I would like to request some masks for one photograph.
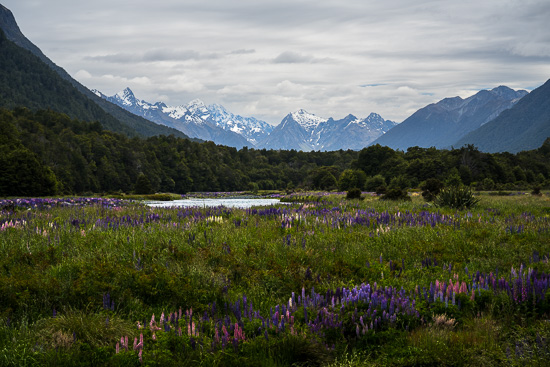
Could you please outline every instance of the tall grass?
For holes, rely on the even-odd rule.
[[[481,202],[469,210],[436,208],[415,196],[411,202],[382,201],[368,194],[363,201],[347,201],[340,195],[318,195],[313,199],[278,208],[229,209],[225,208],[150,208],[134,203],[111,200],[20,201],[15,208],[0,212],[0,316],[0,362],[7,365],[78,364],[86,354],[99,364],[139,365],[138,349],[116,353],[115,346],[121,337],[135,338],[144,335],[143,363],[183,365],[209,364],[216,365],[288,365],[295,361],[304,365],[423,364],[539,363],[547,353],[545,321],[550,309],[547,301],[535,297],[526,302],[514,301],[512,293],[488,286],[474,276],[479,272],[512,283],[519,278],[550,272],[550,204],[547,196],[519,195],[499,197],[480,194]],[[375,284],[383,289],[403,290],[402,302],[413,301],[418,317],[395,309],[395,320],[376,317],[389,310],[390,297],[384,310],[379,304],[364,300],[343,304],[341,292]],[[148,326],[152,315],[171,314],[180,309],[193,311],[199,336],[187,334],[190,317],[168,321],[155,331]],[[453,304],[450,293],[437,300],[429,296],[430,286],[449,282],[462,281],[469,287]],[[229,326],[243,328],[246,338],[233,345],[216,344],[215,330],[222,332],[219,321],[228,322],[229,343],[233,343]],[[284,330],[273,315],[277,306],[290,309]],[[241,308],[245,299],[255,313],[242,316],[234,311],[238,301]],[[325,301],[310,304],[301,299],[302,288],[308,296],[317,294]],[[446,329],[433,320],[444,318],[457,322]],[[288,305],[293,292],[296,296],[292,308]],[[360,316],[370,325],[361,326]]]

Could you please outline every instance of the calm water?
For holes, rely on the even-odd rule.
[[[237,208],[249,208],[255,206],[263,206],[279,204],[281,200],[277,199],[261,199],[239,198],[221,198],[209,199],[189,198],[189,199],[169,201],[147,201],[146,204],[153,207],[214,207],[221,206]]]

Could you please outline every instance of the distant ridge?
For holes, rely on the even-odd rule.
[[[65,70],[58,66],[42,53],[42,51],[23,35],[19,28],[11,11],[0,4],[0,28],[5,38],[20,48],[30,52],[65,81],[75,88],[75,92],[69,92],[70,88],[59,81],[53,82],[50,86],[56,85],[64,91],[66,98],[69,94],[72,101],[66,101],[67,107],[59,112],[67,113],[71,117],[88,120],[96,120],[102,123],[104,128],[131,136],[173,135],[188,138],[182,132],[152,123],[140,117],[134,115],[98,97],[85,87],[72,78]],[[38,100],[32,100],[36,95],[27,95],[27,105],[22,100],[19,104],[34,108],[43,109],[55,107]],[[31,60],[23,60],[29,58],[7,46],[11,53],[18,53],[23,63],[18,65],[19,72],[23,70],[23,66],[28,62],[37,65]],[[43,85],[37,87],[41,93],[56,93],[55,88],[49,90]],[[26,68],[25,72],[38,72]],[[5,94],[9,96],[12,92],[4,90]],[[42,68],[36,66],[42,73]],[[6,84],[1,87],[6,89]],[[76,112],[77,108],[80,112]]]
[[[511,108],[501,113],[498,117],[465,136],[455,144],[456,148],[468,144],[474,144],[479,150],[492,153],[497,152],[505,152],[515,153],[526,150],[532,150],[540,147],[550,135],[550,80],[531,92]]]
[[[410,147],[417,146],[425,148],[434,147],[439,148],[449,148],[465,135],[494,119],[503,111],[511,107],[528,93],[522,90],[516,91],[504,86],[500,86],[491,90],[483,90],[468,98],[464,99],[460,97],[448,98],[420,109],[386,134],[377,139],[373,144],[378,144],[405,151]]]

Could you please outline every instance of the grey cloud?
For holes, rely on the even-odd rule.
[[[332,62],[333,60],[329,58],[317,58],[313,56],[294,52],[290,51],[287,51],[280,54],[272,60],[273,63],[278,64],[285,64],[314,63],[323,63]]]
[[[240,50],[235,50],[230,52],[230,54],[235,55],[253,54],[257,52],[256,51],[255,49],[238,49]]]
[[[175,104],[195,98],[221,103],[229,101],[236,113],[253,107],[265,118],[277,122],[288,112],[297,108],[311,109],[311,113],[344,116],[351,112],[359,117],[375,111],[387,119],[402,120],[413,110],[442,98],[457,95],[466,90],[505,85],[518,89],[542,84],[550,75],[550,34],[547,23],[550,18],[550,0],[509,1],[495,0],[386,0],[288,0],[268,1],[246,0],[158,0],[152,7],[131,0],[81,2],[66,0],[2,0],[2,4],[13,11],[22,31],[53,60],[72,74],[85,69],[91,76],[81,82],[110,94],[123,89],[127,80],[141,97],[164,94]],[[198,92],[177,89],[183,79],[205,87]],[[416,94],[398,92],[400,85],[416,89]],[[277,87],[283,81],[290,81],[285,90]],[[146,77],[149,83],[136,83]],[[158,66],[157,61],[168,61]]]
[[[146,62],[169,61],[203,60],[209,60],[218,59],[222,57],[219,53],[206,53],[202,54],[196,51],[190,50],[153,49],[142,53],[121,53],[98,56],[90,56],[86,58],[90,60],[117,63],[133,63]]]

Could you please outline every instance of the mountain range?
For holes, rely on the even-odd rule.
[[[366,118],[360,119],[350,115],[340,120],[322,118],[303,110],[288,114],[277,127],[252,117],[244,117],[231,113],[218,103],[207,106],[197,98],[185,105],[169,106],[161,102],[152,103],[136,98],[131,89],[128,88],[112,96],[107,96],[99,91],[93,90],[96,95],[133,113],[154,122],[180,130],[189,136],[205,140],[210,140],[216,143],[240,148],[245,146],[266,149],[300,150],[304,151],[349,149],[360,150],[396,125],[395,122],[383,119],[380,115],[372,113]]]
[[[156,123],[174,128],[189,136],[203,140],[209,140],[219,144],[240,148],[245,147],[254,147],[256,143],[266,137],[273,128],[269,123],[252,118],[247,118],[230,113],[223,106],[217,105],[207,106],[197,98],[185,105],[171,106],[161,102],[151,103],[136,98],[130,87],[126,89],[112,96],[107,96],[96,90],[92,90],[96,95],[133,113]]]
[[[332,150],[359,150],[367,146],[378,137],[384,134],[398,124],[394,122],[385,120],[378,114],[372,113],[366,118],[360,119],[350,114],[344,118],[339,120],[321,118],[309,113],[303,109],[293,113],[288,114],[266,139],[260,144],[260,148],[273,149],[283,149],[288,150],[292,149],[306,151],[319,150],[323,151]]]
[[[512,107],[522,98],[529,93],[523,90],[515,91],[505,86],[501,86],[490,90],[483,90],[470,97],[464,99],[460,97],[448,98],[420,109],[389,132],[377,139],[374,143],[405,151],[410,147],[416,146],[423,147],[449,148],[453,146],[460,147],[457,143],[461,138],[497,117],[503,111]]]
[[[468,98],[447,98],[420,109],[400,124],[386,120],[374,112],[364,119],[349,115],[342,119],[322,118],[303,110],[289,113],[277,127],[251,117],[243,117],[227,111],[223,106],[214,104],[207,106],[198,99],[181,106],[169,106],[162,102],[150,103],[137,99],[129,88],[109,98],[98,91],[91,91],[79,83],[47,57],[22,34],[11,12],[0,4],[0,107],[12,108],[22,106],[35,110],[50,109],[80,120],[100,122],[103,128],[130,136],[172,135],[199,140],[210,140],[227,146],[310,151],[322,151],[345,149],[360,150],[369,145],[378,144],[402,151],[414,146],[444,148],[459,147],[470,143],[484,152],[516,152],[538,148],[550,135],[550,80],[530,93],[502,86],[489,90],[483,90]]]
[[[492,153],[497,152],[510,152],[512,153],[539,148],[550,135],[550,79],[546,83],[532,91],[515,104],[512,108],[504,111],[494,119],[468,134],[459,140],[456,145],[461,146],[468,144],[475,145],[479,150]]]

